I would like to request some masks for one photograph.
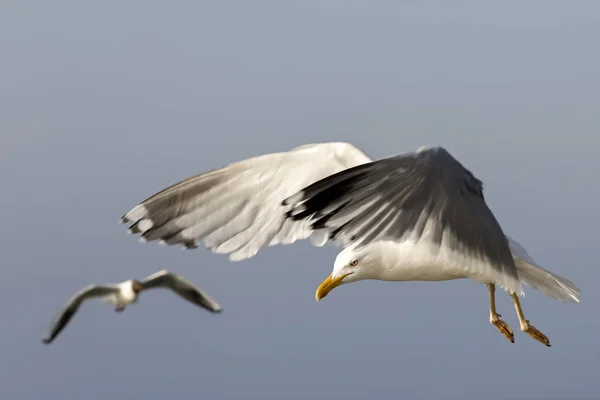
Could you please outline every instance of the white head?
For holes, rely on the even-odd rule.
[[[373,253],[368,251],[368,247],[358,248],[359,249],[347,248],[340,252],[336,258],[332,272],[329,276],[318,288],[315,295],[317,301],[325,297],[333,289],[341,285],[366,279],[370,279],[375,276],[380,264],[377,260]]]

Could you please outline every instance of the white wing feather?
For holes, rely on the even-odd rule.
[[[252,257],[263,247],[290,243],[310,237],[314,245],[321,246],[327,242],[327,231],[311,231],[308,221],[295,221],[285,218],[285,214],[291,207],[282,205],[283,200],[307,186],[323,178],[343,170],[372,160],[350,143],[322,143],[304,145],[285,152],[267,154],[233,163],[221,169],[198,175],[180,182],[154,195],[133,208],[120,219],[122,223],[133,223],[129,230],[133,233],[141,233],[143,240],[159,240],[168,245],[183,244],[188,248],[196,248],[198,240],[203,240],[206,247],[217,253],[230,253],[230,261],[238,261]]]

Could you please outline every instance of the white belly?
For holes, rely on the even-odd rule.
[[[441,281],[468,278],[479,280],[479,276],[470,272],[467,265],[463,265],[454,257],[449,257],[448,252],[439,251],[438,247],[425,241],[396,243],[387,241],[374,243],[372,251],[379,252],[381,265],[378,279],[390,281]]]
[[[114,294],[106,296],[103,300],[105,303],[117,306],[125,306],[129,304],[136,303],[137,301],[137,295],[131,288],[129,284],[125,283],[120,286],[120,291]]]
[[[119,303],[119,298],[118,294],[110,294],[112,295],[105,296],[102,300],[104,303],[112,305],[118,305]]]
[[[463,272],[442,270],[432,265],[427,266],[423,266],[412,268],[412,267],[395,270],[390,270],[384,275],[385,279],[383,280],[394,281],[442,281],[459,279],[468,278]]]

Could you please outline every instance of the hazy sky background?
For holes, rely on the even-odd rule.
[[[0,6],[0,246],[3,277],[0,283],[0,394],[3,399],[161,399],[181,397],[204,399],[433,399],[598,399],[600,347],[598,240],[600,89],[600,4],[596,1],[463,1],[443,2],[339,0],[323,1],[28,1],[4,0]],[[516,331],[516,344],[511,344],[488,323],[488,290],[475,282],[417,283],[360,282],[340,288],[317,305],[313,292],[331,270],[337,247],[314,248],[308,242],[263,250],[255,258],[235,264],[202,248],[192,252],[140,243],[116,222],[121,215],[146,197],[183,178],[243,158],[288,149],[305,143],[348,140],[376,159],[431,143],[445,146],[484,182],[487,201],[507,233],[520,241],[540,264],[575,281],[582,289],[582,303],[563,305],[530,289],[522,304],[527,318],[550,337],[554,347],[548,349],[521,332],[509,296],[499,291],[498,310]],[[118,315],[100,303],[86,303],[62,335],[48,348],[39,342],[56,314],[74,292],[87,284],[143,277],[165,267],[182,274],[212,294],[225,308],[217,317],[184,303],[167,291],[143,295],[139,304]]]

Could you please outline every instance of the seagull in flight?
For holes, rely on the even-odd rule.
[[[205,292],[199,289],[183,278],[166,270],[162,270],[149,276],[143,280],[128,280],[117,284],[91,285],[79,291],[71,298],[58,316],[51,325],[48,336],[42,340],[44,344],[50,344],[54,340],[70,321],[84,301],[93,298],[100,298],[104,303],[113,305],[116,312],[123,312],[128,305],[137,303],[139,295],[143,291],[155,288],[165,288],[171,290],[184,299],[213,313],[223,312],[221,306]]]
[[[543,268],[534,262],[522,245],[505,234],[484,199],[482,183],[443,147],[425,146],[415,151],[374,161],[350,143],[319,143],[305,145],[286,151],[267,154],[243,160],[186,179],[166,188],[141,202],[121,217],[120,222],[130,224],[128,233],[140,235],[141,242],[156,241],[164,245],[180,245],[187,249],[196,249],[201,242],[214,253],[229,254],[230,261],[240,261],[254,256],[261,248],[309,238],[316,247],[331,241],[343,248],[335,260],[332,272],[316,290],[316,301],[322,299],[338,286],[367,279],[390,281],[441,281],[469,278],[486,286],[489,294],[490,323],[514,344],[514,332],[496,310],[495,287],[503,288],[512,298],[522,331],[549,347],[550,340],[525,318],[520,301],[524,284],[562,302],[579,302],[580,290],[570,281]]]

